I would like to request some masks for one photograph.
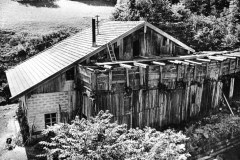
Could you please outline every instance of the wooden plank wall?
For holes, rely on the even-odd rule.
[[[133,58],[133,45],[134,41],[139,41],[139,51],[141,56],[171,56],[184,55],[188,54],[188,51],[184,49],[170,40],[148,27],[147,26],[146,33],[144,33],[144,28],[142,28],[126,37],[122,40],[120,40],[119,45],[119,60],[132,60]]]
[[[116,120],[120,123],[127,123],[129,127],[140,127],[149,126],[159,128],[172,124],[177,124],[207,113],[211,108],[215,108],[219,105],[222,92],[221,89],[223,85],[222,81],[218,80],[220,75],[227,75],[234,72],[239,72],[239,69],[227,68],[228,72],[223,72],[224,63],[212,62],[208,64],[193,66],[169,64],[160,69],[160,66],[150,66],[146,68],[135,67],[128,71],[129,76],[126,75],[126,68],[115,68],[108,72],[95,74],[88,69],[89,75],[93,81],[88,81],[88,86],[93,86],[87,91],[95,94],[95,100],[91,99],[86,96],[86,92],[84,90],[85,98],[83,107],[88,116],[93,116],[101,110],[109,110],[114,116],[114,120]],[[129,77],[129,86],[132,90],[131,94],[126,93],[127,77]],[[233,65],[235,65],[235,61],[233,60]],[[81,65],[80,68],[84,68]]]

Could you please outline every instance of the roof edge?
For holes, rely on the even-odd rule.
[[[166,37],[180,46],[187,50],[192,52],[196,52],[194,49],[188,46],[180,41],[169,34],[160,29],[153,25],[147,22],[145,22],[146,26],[147,26],[154,30],[160,34]]]

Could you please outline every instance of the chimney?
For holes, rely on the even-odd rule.
[[[95,20],[96,19],[92,18],[92,46],[95,47],[96,47],[96,31]]]

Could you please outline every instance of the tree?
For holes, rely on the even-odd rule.
[[[72,124],[62,124],[51,127],[44,131],[45,134],[54,133],[55,135],[50,142],[40,142],[45,146],[46,154],[43,156],[53,157],[57,157],[61,159],[86,159],[107,160],[140,159],[138,160],[151,159],[149,160],[157,159],[176,160],[174,159],[185,160],[190,155],[185,152],[185,142],[189,139],[180,132],[176,132],[172,130],[167,130],[164,132],[160,132],[147,126],[144,130],[138,129],[129,129],[128,131],[126,124],[118,125],[116,122],[110,123],[112,116],[108,111],[104,112],[100,111],[96,117],[88,120],[84,119],[79,120],[77,117]]]
[[[192,13],[199,15],[203,14],[205,16],[209,16],[211,15],[219,17],[220,15],[224,10],[224,8],[228,8],[230,3],[230,0],[182,0],[181,2],[185,5],[187,9],[190,9]]]
[[[240,3],[236,0],[181,0],[180,3],[171,4],[168,0],[129,0],[129,2],[116,7],[116,9],[113,15],[113,19],[118,20],[140,20],[140,18],[143,18],[149,22],[157,26],[170,34],[174,35],[178,39],[195,49],[196,51],[207,50],[231,50],[239,47],[240,43]],[[173,31],[177,29],[177,33]]]
[[[142,18],[143,18],[149,22],[153,23],[160,22],[166,22],[171,21],[173,12],[171,10],[171,3],[167,0],[130,0],[126,3],[123,3],[119,5],[117,5],[114,12],[113,13],[113,19],[116,20],[124,20],[122,21],[131,20],[139,20]]]
[[[9,103],[9,98],[11,97],[10,88],[9,90],[9,85],[6,83],[2,83],[2,85],[0,87],[0,97],[4,98],[7,103]]]

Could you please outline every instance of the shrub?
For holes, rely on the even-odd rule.
[[[50,127],[43,132],[45,134],[54,133],[55,135],[50,142],[39,142],[45,146],[46,154],[40,156],[56,157],[64,159],[121,159],[119,160],[128,159],[160,159],[173,160],[178,159],[184,160],[190,155],[185,152],[185,142],[187,141],[187,137],[180,132],[177,132],[173,130],[167,130],[164,132],[159,132],[154,129],[147,127],[142,130],[137,128],[128,130],[125,124],[120,125],[115,122],[113,123],[109,123],[113,115],[107,112],[100,111],[96,117],[88,120],[84,119],[79,120],[77,117],[72,124],[61,124]]]
[[[202,119],[202,120],[186,129],[185,133],[190,139],[187,143],[187,150],[189,151],[191,155],[196,155],[210,151],[215,144],[224,140],[230,139],[233,137],[239,136],[240,134],[240,117],[236,116],[232,116],[227,114],[218,113],[220,114],[210,116]]]

